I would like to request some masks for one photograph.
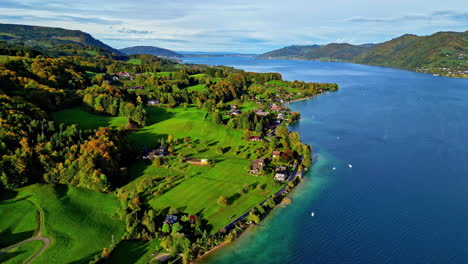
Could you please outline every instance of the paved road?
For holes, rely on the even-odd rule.
[[[39,215],[39,227],[38,231],[35,236],[8,247],[1,250],[0,251],[0,255],[4,254],[22,245],[31,241],[42,241],[43,245],[39,251],[37,252],[27,260],[23,264],[27,264],[31,262],[36,258],[49,246],[51,241],[49,237],[46,237],[42,236],[44,221],[44,214],[41,208],[36,204],[32,201],[28,199],[25,200],[27,201],[33,205],[37,210]]]

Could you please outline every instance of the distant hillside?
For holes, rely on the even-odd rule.
[[[289,46],[276,50],[265,53],[258,56],[260,58],[270,58],[288,57],[292,56],[296,57],[297,56],[301,56],[310,51],[320,48],[320,45],[291,45],[293,46]]]
[[[260,55],[259,58],[277,58],[296,59],[319,60],[338,60],[373,65],[387,66],[407,69],[416,71],[429,72],[452,77],[468,77],[468,31],[463,32],[440,32],[427,36],[419,36],[407,34],[383,43],[377,44],[365,44],[361,45],[341,44],[334,43],[312,49],[304,48],[308,46],[291,46],[287,47]]]
[[[463,70],[468,70],[468,31],[459,33],[455,32],[441,32],[426,36],[405,35],[377,45],[367,52],[354,59],[354,62],[366,64],[389,66],[416,70],[422,68],[428,69],[431,68],[451,68]]]
[[[367,51],[371,49],[371,47],[361,46],[357,46],[345,43],[332,43],[327,45],[326,45],[316,49],[311,50],[299,57],[310,60],[322,59],[331,60],[342,60],[349,61]]]
[[[184,57],[183,55],[178,53],[171,50],[166,49],[152,46],[133,46],[135,47],[131,47],[120,49],[120,51],[127,55],[138,54],[154,55],[154,56],[170,58],[179,58]]]
[[[90,46],[100,48],[119,55],[123,55],[121,52],[113,48],[94,38],[90,34],[77,30],[70,30],[59,28],[9,24],[0,24],[0,41],[3,41],[11,43],[15,43],[20,42],[30,46],[33,46],[45,48],[67,44],[75,44],[83,47]]]

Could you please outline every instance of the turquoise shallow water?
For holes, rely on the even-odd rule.
[[[285,79],[324,82],[338,82],[341,90],[304,101],[293,103],[290,107],[301,112],[302,120],[290,129],[300,131],[303,140],[314,147],[315,163],[307,178],[292,195],[292,206],[275,210],[266,220],[263,226],[242,236],[236,243],[213,254],[206,262],[214,264],[233,263],[468,263],[468,80],[444,78],[397,69],[341,63],[299,61],[263,60],[249,58],[224,57],[220,58],[187,58],[185,62],[232,66],[258,72],[280,72]],[[309,216],[312,210],[316,216]]]

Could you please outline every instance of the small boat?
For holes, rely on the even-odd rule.
[[[336,138],[339,139],[339,137]]]
[[[336,167],[333,167],[332,169],[333,171],[336,170]]]
[[[314,217],[315,215],[315,213],[313,212],[311,212],[311,216]]]
[[[352,168],[352,165],[350,164],[347,165],[349,166],[347,167]]]

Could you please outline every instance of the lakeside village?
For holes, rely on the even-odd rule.
[[[223,66],[177,65],[165,71],[132,73],[123,67],[115,67],[104,75],[94,75],[92,82],[96,85],[83,91],[83,105],[95,112],[125,116],[129,120],[121,130],[132,143],[131,157],[119,173],[132,182],[114,191],[123,205],[117,214],[125,221],[126,231],[122,238],[126,240],[160,241],[155,247],[154,258],[164,263],[169,252],[174,260],[181,256],[185,263],[201,257],[213,248],[224,242],[231,242],[248,227],[257,224],[278,204],[288,205],[291,201],[286,195],[301,181],[303,173],[311,166],[311,146],[302,143],[298,132],[290,132],[287,126],[299,120],[301,115],[285,106],[291,102],[310,98],[314,96],[338,89],[338,85],[330,83],[309,83],[298,81],[284,81],[279,73],[260,73],[246,72]]]

